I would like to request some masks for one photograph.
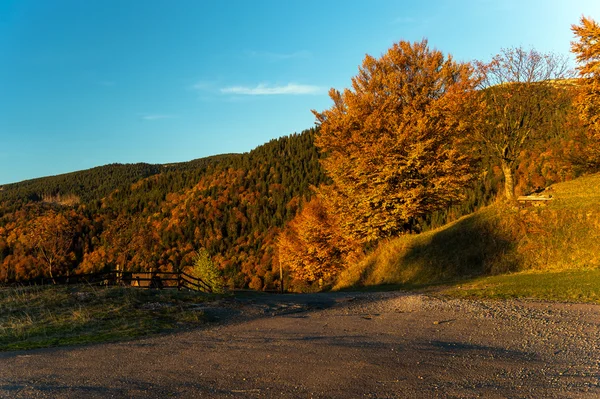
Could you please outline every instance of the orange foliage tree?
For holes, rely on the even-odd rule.
[[[278,238],[279,262],[290,270],[296,279],[309,282],[322,281],[327,282],[337,275],[344,267],[346,257],[352,250],[341,237],[337,223],[331,217],[322,201],[317,197],[306,204],[301,211],[288,225]]]
[[[403,232],[416,218],[442,208],[463,198],[463,190],[472,179],[472,166],[468,154],[461,151],[456,144],[469,128],[465,116],[467,100],[473,93],[475,84],[470,65],[456,62],[450,57],[428,47],[427,40],[413,43],[402,41],[394,45],[379,59],[367,55],[352,82],[352,88],[342,92],[331,89],[329,94],[334,103],[331,108],[320,113],[313,111],[321,127],[314,143],[326,154],[323,165],[334,184],[320,193],[327,203],[331,204],[330,211],[340,223],[346,237],[358,243],[366,243]]]
[[[581,90],[576,102],[580,116],[587,128],[583,140],[581,162],[587,170],[600,170],[600,25],[590,18],[582,17],[579,25],[573,25],[572,29],[578,40],[572,43],[572,50],[580,64],[578,68],[581,79]]]

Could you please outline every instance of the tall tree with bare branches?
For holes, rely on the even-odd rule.
[[[519,154],[533,144],[537,138],[544,134],[544,125],[551,121],[558,107],[568,106],[570,99],[566,92],[564,79],[573,76],[568,67],[568,58],[552,54],[544,54],[532,49],[512,48],[503,50],[488,63],[477,63],[480,74],[479,125],[475,136],[486,150],[488,155],[500,164],[505,180],[504,185],[505,197],[509,200],[514,199],[514,172]]]

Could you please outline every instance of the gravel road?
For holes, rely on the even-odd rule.
[[[222,301],[202,309],[215,320],[204,328],[128,342],[19,352],[0,353],[0,398],[146,398],[178,397],[183,398],[583,398],[600,398],[600,306],[511,300],[501,301],[440,299],[417,294],[394,293],[338,293],[303,295],[269,295]]]

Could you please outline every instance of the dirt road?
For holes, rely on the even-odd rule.
[[[519,301],[445,300],[399,293],[338,293],[334,294],[262,296],[251,299],[226,301],[203,310],[219,320],[201,329],[123,343],[5,353],[0,353],[0,398],[91,398],[120,397],[294,398],[600,398],[600,306]]]

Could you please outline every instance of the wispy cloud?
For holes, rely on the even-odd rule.
[[[142,114],[144,115],[140,115],[141,119],[151,121],[156,120],[169,119],[176,118],[176,116],[175,115],[165,114]]]
[[[247,51],[245,54],[250,57],[255,58],[261,58],[265,59],[269,61],[279,61],[295,59],[305,59],[310,58],[313,56],[309,51],[303,50],[290,53],[279,53],[259,51]]]
[[[260,84],[254,87],[242,86],[231,86],[220,89],[220,92],[224,94],[251,95],[310,95],[319,94],[323,91],[320,87],[312,85],[303,85],[292,83],[290,83],[284,86],[269,86],[265,84]]]

